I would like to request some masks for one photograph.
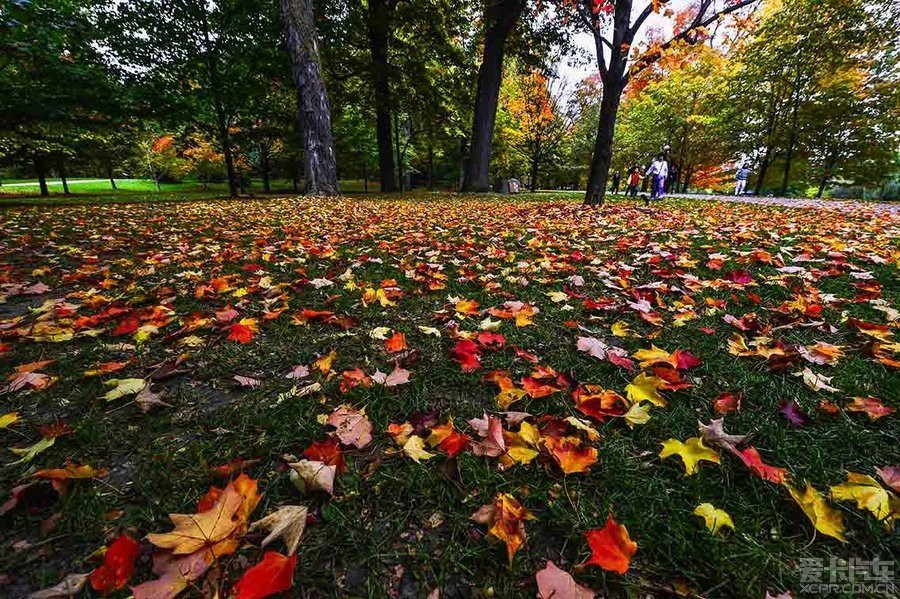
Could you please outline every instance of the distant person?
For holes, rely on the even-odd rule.
[[[635,165],[631,169],[628,180],[628,188],[626,192],[626,198],[629,194],[633,198],[637,197],[638,190],[642,178],[639,167]]]
[[[618,195],[620,184],[620,172],[616,171],[613,176],[612,185],[613,183],[613,193]]]
[[[668,175],[668,164],[665,159],[663,154],[659,154],[653,162],[647,171],[647,175],[651,177],[651,192],[650,201],[656,201],[661,200],[665,194],[664,188],[667,175]]]
[[[679,173],[679,171],[676,164],[669,162],[670,166],[670,171],[667,177],[666,184],[666,193],[677,192],[677,184]]]
[[[738,196],[743,195],[751,172],[747,165],[743,164],[738,170],[735,175],[735,195]]]

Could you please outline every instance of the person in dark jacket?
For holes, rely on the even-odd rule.
[[[735,175],[735,191],[734,195],[738,196],[743,195],[750,175],[750,170],[746,164],[743,164],[738,170]]]

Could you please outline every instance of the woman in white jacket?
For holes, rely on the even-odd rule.
[[[665,183],[668,173],[668,163],[660,153],[651,164],[647,171],[647,175],[651,175],[651,200],[660,200],[664,195]]]

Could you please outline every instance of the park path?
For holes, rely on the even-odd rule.
[[[668,194],[668,197],[673,197],[754,204],[783,206],[795,208],[818,209],[823,209],[845,211],[872,210],[878,212],[886,212],[892,215],[900,215],[900,203],[893,203],[849,200],[773,197],[737,196],[690,194]]]

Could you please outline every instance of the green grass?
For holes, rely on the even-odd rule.
[[[818,259],[842,244],[850,262],[874,274],[889,305],[898,308],[896,218],[674,200],[649,212],[619,200],[599,211],[579,211],[576,196],[479,197],[417,195],[411,199],[257,200],[11,209],[0,213],[0,270],[11,282],[43,280],[52,288],[48,295],[0,302],[0,320],[29,314],[25,308],[67,294],[83,315],[96,313],[77,292],[95,289],[124,307],[170,305],[178,317],[237,304],[237,296],[196,300],[193,289],[213,277],[236,274],[247,287],[258,277],[240,267],[259,263],[275,283],[284,283],[289,309],[246,345],[225,341],[208,329],[196,332],[206,343],[188,349],[161,340],[180,326],[175,321],[132,351],[113,347],[124,339],[104,334],[63,343],[33,343],[5,334],[15,348],[0,358],[0,376],[31,360],[58,360],[43,371],[60,379],[48,390],[0,395],[0,413],[18,409],[26,423],[0,433],[4,446],[19,446],[38,440],[33,425],[62,417],[76,430],[34,461],[37,468],[59,467],[68,459],[111,470],[104,479],[74,482],[66,496],[47,508],[12,512],[0,534],[3,547],[25,538],[32,548],[0,552],[0,571],[11,574],[10,597],[57,582],[61,574],[91,570],[89,555],[118,530],[139,536],[168,529],[166,513],[190,513],[211,484],[222,484],[208,469],[237,457],[262,459],[249,470],[265,493],[256,518],[281,504],[308,503],[317,516],[301,543],[294,596],[383,597],[399,589],[390,579],[402,566],[402,587],[418,598],[440,586],[444,597],[534,597],[534,573],[550,558],[602,596],[664,595],[676,581],[684,581],[697,596],[760,598],[767,590],[798,589],[797,559],[898,557],[898,536],[849,503],[834,503],[847,522],[848,544],[818,535],[784,489],[753,477],[731,456],[687,478],[678,460],[657,457],[661,440],[697,436],[697,420],[711,418],[710,401],[723,390],[743,391],[743,409],[725,417],[728,432],[751,434],[764,459],[823,489],[843,481],[847,470],[869,474],[899,460],[897,413],[872,423],[860,413],[818,417],[807,427],[791,428],[777,412],[779,402],[793,397],[811,416],[823,394],[809,390],[787,373],[768,373],[761,359],[731,356],[724,348],[733,330],[718,313],[702,310],[705,297],[727,300],[730,314],[754,313],[774,322],[773,309],[793,298],[798,279],[781,280],[773,266],[745,263],[738,252],[808,246]],[[620,421],[598,423],[600,460],[588,474],[564,476],[547,463],[498,470],[495,460],[463,454],[455,483],[441,473],[442,456],[418,465],[398,454],[385,430],[419,411],[436,410],[465,430],[465,420],[496,410],[496,387],[480,379],[490,369],[508,369],[516,381],[533,369],[509,352],[485,352],[482,371],[465,375],[448,355],[452,343],[439,318],[450,296],[479,300],[482,309],[516,298],[541,308],[532,327],[501,326],[508,343],[538,354],[542,363],[579,381],[622,392],[635,374],[577,352],[571,320],[632,353],[653,343],[667,350],[688,349],[705,361],[688,375],[692,388],[664,393],[670,404],[633,431]],[[663,328],[648,325],[633,311],[587,312],[576,299],[566,311],[546,297],[574,273],[585,277],[584,296],[623,298],[597,274],[620,263],[635,265],[634,285],[669,279],[662,265],[640,263],[639,257],[660,247],[698,262],[682,269],[710,281],[735,268],[750,268],[761,305],[748,301],[743,290],[706,289],[693,293],[699,318],[675,328],[665,307]],[[339,478],[336,496],[303,498],[289,482],[281,458],[326,437],[318,418],[345,402],[365,409],[376,430],[373,446],[348,452],[349,472]],[[863,301],[828,306],[822,315],[837,331],[795,328],[780,334],[791,343],[825,341],[846,346],[847,356],[833,367],[812,366],[843,391],[832,400],[870,394],[900,408],[898,373],[865,354],[864,340],[842,323],[844,315],[882,323],[885,316]],[[416,354],[406,360],[412,382],[393,390],[356,388],[345,394],[338,389],[339,377],[323,382],[324,393],[277,402],[278,395],[292,388],[283,373],[334,349],[336,370],[390,368],[389,355],[367,333],[380,325],[404,332]],[[149,366],[188,351],[187,373],[158,385],[172,406],[144,415],[125,399],[105,405],[101,381],[81,374],[104,361],[134,359],[117,377],[146,376]],[[503,548],[485,538],[469,516],[498,492],[513,493],[538,519],[526,524],[528,539],[509,568]],[[640,546],[625,577],[577,566],[589,556],[583,532],[603,525],[610,510]],[[395,307],[361,306],[359,291],[344,290],[337,277],[351,267],[361,287],[394,278],[407,295]],[[320,324],[296,327],[288,317],[304,307],[354,315],[361,322],[347,332]],[[567,392],[517,403],[513,408],[537,415],[580,416]],[[738,530],[716,538],[691,511],[704,501],[729,511]],[[428,292],[405,274],[425,263],[445,265],[447,288]],[[857,281],[841,273],[818,280],[821,291],[852,301]],[[224,570],[232,581],[260,553],[250,544]],[[260,316],[265,294],[252,290],[239,307],[243,315]],[[4,490],[17,483],[28,469],[8,466],[0,472]],[[623,319],[639,336],[614,339],[609,326]],[[731,254],[722,272],[704,266],[709,253]],[[235,373],[262,379],[259,389],[235,388]],[[63,514],[55,530],[42,537],[39,525],[54,513]],[[866,256],[894,251],[892,262],[873,266]],[[318,290],[297,281],[330,278],[336,285]],[[442,327],[442,338],[423,335],[417,325]],[[460,321],[460,330],[476,330],[481,316]],[[149,579],[149,566],[141,561],[137,581]],[[662,294],[666,308],[683,296]],[[112,510],[125,510],[121,519],[104,520]],[[334,255],[308,251],[333,246]]]
[[[41,197],[37,180],[12,179],[0,181],[0,206],[72,204],[79,203],[108,203],[159,201],[175,201],[227,197],[229,192],[227,182],[213,182],[205,186],[196,181],[163,182],[159,191],[152,179],[116,179],[117,189],[113,189],[107,179],[69,179],[69,195],[64,194],[60,180],[48,180],[49,196]],[[268,195],[293,194],[293,182],[288,179],[271,179],[270,184],[271,190]],[[364,193],[365,185],[362,180],[346,180],[339,182],[344,193]],[[253,180],[247,185],[246,193],[255,196],[267,195],[262,180]],[[378,183],[370,181],[367,188],[374,194],[379,188]]]

